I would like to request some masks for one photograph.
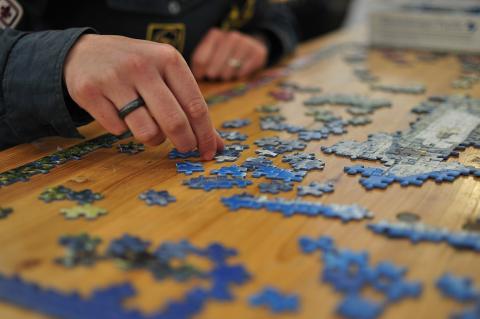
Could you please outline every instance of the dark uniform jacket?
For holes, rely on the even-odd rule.
[[[279,4],[270,4],[268,0],[90,0],[75,1],[55,0],[0,0],[0,72],[1,76],[0,97],[0,149],[31,141],[40,137],[55,135],[67,137],[80,137],[76,127],[88,123],[92,119],[70,99],[63,81],[63,67],[66,56],[79,37],[86,33],[115,34],[173,44],[188,61],[193,51],[210,28],[219,27],[230,30],[235,29],[251,34],[257,33],[266,37],[271,53],[269,58],[271,63],[283,55],[291,52],[297,43],[293,17],[287,8]]]

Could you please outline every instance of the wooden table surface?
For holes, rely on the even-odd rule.
[[[156,310],[169,299],[178,297],[195,283],[157,282],[145,271],[123,271],[111,263],[100,263],[92,268],[82,267],[67,270],[52,261],[63,254],[63,248],[56,243],[59,235],[86,232],[103,238],[101,252],[110,240],[127,233],[151,240],[155,244],[168,240],[188,239],[197,246],[205,246],[214,241],[238,249],[239,255],[235,260],[245,265],[254,278],[249,283],[233,289],[237,300],[229,303],[210,302],[197,318],[201,319],[290,318],[331,318],[341,295],[319,280],[322,266],[318,256],[303,255],[298,248],[299,236],[331,235],[341,248],[369,251],[372,262],[387,260],[409,268],[407,279],[422,281],[425,291],[419,300],[408,299],[388,308],[382,318],[447,318],[451,312],[460,309],[458,305],[442,297],[435,287],[435,280],[446,271],[474,278],[480,283],[480,254],[470,251],[458,251],[444,244],[424,243],[413,245],[407,240],[390,240],[366,230],[366,221],[344,224],[338,220],[320,217],[310,218],[299,216],[284,218],[281,214],[244,210],[234,213],[228,211],[219,201],[222,196],[241,193],[238,189],[213,191],[191,190],[181,184],[188,177],[176,173],[174,161],[166,159],[171,145],[165,144],[134,156],[117,153],[115,148],[98,150],[77,161],[73,161],[53,169],[49,174],[33,177],[30,181],[0,188],[0,205],[14,208],[15,213],[0,222],[0,237],[1,247],[0,272],[7,275],[20,274],[24,279],[67,292],[77,290],[86,295],[96,288],[129,280],[139,291],[139,296],[128,301],[128,306],[148,311]],[[322,203],[359,204],[375,212],[375,222],[383,219],[394,220],[397,213],[407,211],[419,214],[425,223],[459,231],[467,219],[479,216],[480,182],[472,177],[460,178],[454,182],[439,185],[430,181],[421,187],[402,188],[396,184],[385,190],[366,191],[358,182],[358,178],[343,174],[343,167],[352,164],[351,160],[321,153],[320,145],[332,145],[341,140],[365,140],[370,132],[406,130],[415,116],[409,110],[429,95],[464,93],[480,98],[480,84],[470,90],[453,90],[450,83],[459,75],[460,65],[454,56],[431,62],[416,61],[412,52],[406,56],[414,62],[406,67],[387,60],[378,50],[372,50],[368,63],[372,71],[388,83],[425,83],[429,89],[426,95],[396,95],[370,91],[367,85],[356,80],[349,65],[343,61],[342,54],[335,54],[289,76],[287,80],[321,86],[326,93],[356,93],[391,99],[394,107],[377,111],[373,116],[373,124],[361,127],[351,127],[348,134],[309,144],[307,149],[326,161],[325,171],[309,173],[303,183],[337,179],[336,192],[316,200]],[[259,113],[254,110],[260,105],[274,102],[268,93],[278,84],[278,80],[242,95],[211,107],[211,114],[217,127],[224,121],[239,118],[252,119],[252,125],[238,130],[249,135],[247,142],[253,146],[243,153],[238,163],[253,155],[256,148],[252,143],[258,138],[277,135],[283,138],[292,138],[291,134],[260,131],[259,126]],[[109,214],[94,221],[65,220],[59,212],[60,208],[72,206],[65,202],[46,204],[37,199],[44,188],[63,185],[76,189],[89,188],[106,196],[98,205],[108,210]],[[266,285],[273,285],[287,292],[298,293],[301,298],[301,311],[294,315],[274,315],[262,308],[252,308],[247,305],[248,296]],[[0,153],[0,169],[4,171],[45,156],[60,147],[64,148],[81,141],[52,138],[29,145],[22,145]],[[365,38],[362,32],[345,31],[303,45],[296,55],[300,56],[340,43],[361,41]],[[168,190],[178,201],[166,207],[148,207],[137,198],[140,193],[150,188]],[[312,119],[303,115],[307,109],[297,100],[290,103],[281,103],[281,113],[288,118],[288,122],[312,126]],[[0,318],[46,318],[39,314],[0,304]],[[480,152],[469,149],[460,155],[460,162],[477,165]],[[201,85],[206,97],[236,84]],[[81,129],[88,139],[104,133],[95,123]],[[250,194],[258,194],[257,179],[247,190]],[[207,172],[222,165],[209,161],[205,166]],[[79,184],[72,180],[79,176],[86,177],[88,181]],[[295,191],[281,196],[294,199]],[[340,108],[330,108],[338,113]]]

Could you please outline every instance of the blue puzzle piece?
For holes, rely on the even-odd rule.
[[[415,298],[419,297],[422,292],[422,285],[417,282],[406,282],[402,280],[406,273],[406,269],[402,267],[399,267],[389,262],[380,262],[373,270],[371,273],[372,278],[370,278],[373,287],[378,291],[384,293],[387,298],[391,303],[408,297]]]
[[[429,174],[419,174],[421,175],[416,175],[403,177],[399,179],[398,177],[397,180],[400,184],[402,186],[411,186],[409,185],[419,186],[423,185],[428,178],[429,178]]]
[[[426,241],[439,242],[445,240],[447,234],[445,231],[437,229],[431,229],[420,227],[418,227],[418,224],[400,223],[402,222],[394,223],[390,223],[386,221],[382,221],[375,224],[369,224],[367,227],[372,231],[378,234],[384,234],[390,237],[395,238],[408,238],[414,243],[421,241]]]
[[[230,176],[238,178],[245,178],[246,176],[247,168],[242,167],[235,165],[227,167],[223,167],[219,169],[212,170],[210,173],[215,175],[222,176]]]
[[[384,170],[379,168],[365,167],[362,165],[356,165],[352,166],[343,168],[345,172],[350,175],[354,175],[361,174],[362,177],[381,176],[384,172]]]
[[[248,158],[241,166],[245,168],[247,168],[248,171],[253,171],[261,167],[266,166],[270,166],[274,163],[272,161],[264,157],[255,157],[257,158],[250,157],[252,158]]]
[[[143,200],[144,201],[150,206],[155,205],[162,206],[166,206],[170,203],[176,201],[176,198],[172,196],[167,192],[169,191],[161,191],[149,190],[139,195],[139,199]]]
[[[197,249],[191,244],[188,241],[184,240],[177,243],[175,242],[163,242],[153,253],[157,260],[165,263],[169,262],[174,259],[184,260],[190,253],[196,253]]]
[[[456,179],[461,176],[475,175],[477,169],[467,168],[463,168],[450,170],[434,171],[432,172],[401,177],[390,174],[386,171],[379,168],[365,167],[362,165],[354,165],[356,166],[345,167],[344,170],[347,174],[352,175],[360,174],[363,178],[360,179],[360,183],[368,190],[375,189],[384,189],[397,181],[402,187],[411,186],[421,186],[429,179],[431,179],[438,183],[447,182],[452,182]]]
[[[374,175],[369,177],[363,178],[360,179],[360,184],[366,188],[367,190],[376,189],[385,189],[390,185],[395,182],[395,178],[394,177],[386,176],[378,176]]]
[[[473,279],[466,277],[458,277],[453,275],[449,273],[445,273],[437,280],[436,284],[437,288],[441,291],[443,295],[447,297],[455,300],[459,302],[467,302],[476,300],[480,298],[480,291],[474,287]]]
[[[426,241],[438,243],[445,242],[455,248],[462,249],[467,249],[476,251],[480,251],[480,234],[473,232],[464,231],[460,232],[451,232],[446,229],[437,228],[420,223],[407,223],[399,222],[393,223],[386,221],[382,221],[367,226],[373,232],[393,238],[409,238],[413,243],[417,243],[421,241]]]
[[[453,314],[451,317],[453,319],[476,319],[480,318],[480,302],[477,302],[476,304],[458,313]]]
[[[464,169],[460,170],[448,170],[432,172],[428,174],[429,178],[433,179],[434,181],[438,183],[445,182],[452,182],[460,176],[466,176],[470,174],[470,169]]]
[[[236,131],[228,131],[230,132],[222,131],[218,131],[219,135],[224,139],[230,141],[244,141],[249,137],[246,135]]]
[[[317,203],[298,200],[288,200],[280,198],[271,199],[271,200],[265,197],[258,197],[248,194],[240,194],[222,198],[222,203],[232,211],[235,211],[242,208],[255,209],[266,209],[271,212],[281,212],[286,218],[296,214],[311,216],[317,216],[319,215],[330,218],[338,218],[345,222],[365,219],[373,217],[373,213],[357,205],[325,205]]]
[[[307,172],[301,171],[297,172],[285,169],[280,168],[272,165],[273,166],[263,166],[259,167],[252,173],[252,177],[257,178],[264,177],[268,179],[279,180],[286,182],[298,182],[302,181]]]
[[[107,250],[107,255],[116,258],[128,260],[134,260],[141,258],[147,251],[152,242],[146,241],[140,238],[126,234],[121,237],[111,242]]]
[[[241,188],[245,188],[253,183],[252,182],[243,178],[230,177],[222,176],[213,177],[209,177],[199,176],[201,177],[192,178],[189,180],[184,181],[184,185],[186,185],[193,189],[202,189],[206,191],[210,191],[214,189],[229,189],[235,187]]]
[[[299,240],[299,244],[303,252],[309,254],[314,252],[317,250],[321,250],[319,251],[326,252],[331,251],[335,249],[335,245],[333,240],[331,237],[325,236],[321,236],[321,237],[317,239],[313,239],[309,237],[301,237]]]
[[[460,249],[465,249],[474,250],[480,253],[480,234],[477,232],[470,232],[465,231],[456,233],[451,231],[446,238],[447,243],[453,247]]]
[[[336,248],[332,238],[325,236],[315,239],[301,236],[299,243],[301,250],[306,254],[311,254],[317,251],[321,251],[324,268],[322,272],[322,280],[334,287],[336,291],[340,292],[346,296],[337,308],[337,313],[347,318],[377,318],[388,305],[409,298],[418,298],[422,292],[422,285],[418,282],[410,282],[405,280],[406,269],[395,265],[389,262],[381,262],[376,265],[371,265],[368,253],[364,251],[356,252],[348,250],[341,250]],[[369,286],[383,295],[383,301],[375,302],[365,299],[361,294]]]
[[[300,196],[307,196],[309,195],[319,197],[323,196],[326,193],[330,193],[334,192],[335,188],[335,185],[331,182],[321,183],[317,182],[313,182],[306,186],[299,186],[297,189],[297,194]]]
[[[201,163],[197,163],[185,161],[183,162],[176,163],[177,172],[179,173],[183,173],[186,175],[191,175],[195,172],[204,172],[204,168],[202,164]]]
[[[267,307],[274,313],[297,312],[299,308],[299,297],[296,295],[291,295],[283,294],[275,288],[271,287],[266,287],[261,291],[253,295],[249,298],[249,302],[251,306],[256,307],[263,306]]]
[[[324,253],[323,258],[325,265],[322,275],[322,281],[329,283],[338,291],[344,293],[358,293],[363,287],[367,285],[369,281],[369,277],[367,276],[369,257],[366,252],[356,252],[345,250],[336,252],[336,254],[328,253]]]
[[[258,185],[260,192],[260,193],[264,193],[277,194],[281,192],[288,192],[292,190],[293,188],[293,184],[289,182],[277,181],[271,181],[273,182],[265,183],[261,183]]]
[[[233,296],[231,292],[230,286],[233,284],[240,285],[246,282],[250,279],[250,275],[243,266],[239,265],[235,265],[231,266],[226,264],[219,264],[211,271],[210,275],[213,281],[213,285],[210,292],[213,299],[226,301],[229,300],[233,300]]]
[[[170,159],[180,159],[199,158],[200,156],[200,154],[198,150],[186,152],[179,152],[175,147],[173,150],[169,152],[168,157]]]
[[[222,124],[222,127],[226,129],[233,128],[241,128],[247,126],[251,124],[251,121],[247,119],[237,119],[235,120],[227,121]]]
[[[343,299],[339,305],[336,310],[337,314],[344,318],[351,319],[373,319],[378,318],[382,314],[384,310],[384,304],[368,300],[360,296],[356,295],[348,295]]]
[[[202,250],[197,250],[197,254],[201,256],[205,256],[206,257],[217,264],[222,264],[226,262],[228,258],[232,257],[237,256],[237,252],[235,249],[227,248],[221,244],[217,243],[212,243],[214,244],[211,244],[206,248]]]
[[[309,142],[313,140],[314,141],[322,140],[323,139],[327,139],[329,136],[329,130],[325,129],[324,130],[308,131],[300,131],[298,134],[298,138],[303,141]]]
[[[316,158],[315,154],[313,153],[292,153],[294,154],[284,155],[282,161],[290,164],[295,163],[301,162],[307,160],[315,160]]]

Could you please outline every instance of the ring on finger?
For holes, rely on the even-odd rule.
[[[123,119],[131,113],[141,107],[145,106],[145,102],[144,102],[143,98],[140,97],[130,102],[121,108],[118,112],[120,118]]]
[[[233,58],[229,58],[227,62],[228,66],[232,67],[233,68],[238,70],[239,69],[243,66],[243,62],[239,59]]]

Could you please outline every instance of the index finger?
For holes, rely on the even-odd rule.
[[[198,147],[203,159],[212,159],[218,150],[223,149],[223,142],[218,137],[210,118],[208,108],[196,81],[185,60],[179,54],[172,63],[168,63],[163,69],[164,80],[167,85],[175,96],[187,116],[196,137]]]
[[[222,31],[214,28],[209,31],[206,36],[202,39],[200,43],[195,50],[191,62],[192,66],[192,70],[196,78],[200,79],[204,77],[206,71],[206,67],[214,52],[218,42],[221,39]]]

